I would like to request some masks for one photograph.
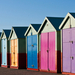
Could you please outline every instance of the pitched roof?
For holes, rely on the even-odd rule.
[[[24,34],[26,31],[28,27],[13,27],[18,38],[25,38]]]
[[[10,33],[11,30],[2,29],[4,30],[2,31],[4,31],[7,38],[9,37]]]
[[[38,31],[41,25],[42,24],[31,24],[36,31]]]
[[[59,30],[59,26],[63,20],[65,18],[59,17],[47,17],[48,19],[52,24],[55,28],[57,30]]]
[[[75,19],[75,13],[70,13],[71,14]]]

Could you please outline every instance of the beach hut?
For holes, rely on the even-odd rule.
[[[1,65],[1,31],[0,33],[0,67]]]
[[[10,32],[10,30],[8,29],[4,29],[1,34],[1,67],[6,67],[6,68],[10,67],[10,48],[9,50],[10,43],[8,39]]]
[[[60,33],[59,26],[61,23],[63,19],[64,18],[58,17],[46,17],[40,27],[38,31],[38,32],[40,36],[40,44],[39,42],[40,46],[40,52],[39,50],[40,57],[39,55],[40,59],[39,62],[40,60],[40,71],[52,72],[57,73],[57,72],[61,72],[61,63],[60,58],[61,60],[61,56],[60,53],[61,55],[60,41]]]
[[[38,38],[39,40],[38,31],[38,30],[41,25],[42,24],[30,24],[30,25],[27,30],[25,34],[27,42],[26,40],[26,45],[27,49],[26,47],[27,53],[26,51],[27,57],[27,70],[34,70],[38,71],[39,69],[39,53],[38,55],[39,51],[39,47],[38,43],[39,45],[38,41],[39,42]]]
[[[26,33],[27,27],[12,27],[9,37],[10,43],[10,68],[18,69],[25,68],[26,68],[26,41],[25,43],[26,40],[24,35],[25,31]]]
[[[61,51],[62,49],[61,54],[61,70],[63,74],[69,74],[73,75],[71,74],[75,75],[75,13],[68,13],[62,22],[59,27],[60,30],[61,28]]]

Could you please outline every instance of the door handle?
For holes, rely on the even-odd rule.
[[[33,44],[32,46],[34,46]]]
[[[12,53],[15,54],[15,52]]]
[[[75,58],[71,56],[70,58],[73,59]]]
[[[68,41],[71,43],[73,43],[73,41]]]
[[[13,62],[14,64],[16,63],[14,62]]]
[[[31,66],[34,67],[34,65]]]
[[[49,52],[49,50],[46,51]]]

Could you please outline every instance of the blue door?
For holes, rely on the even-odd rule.
[[[2,39],[2,65],[7,65],[7,49],[6,45],[7,45],[6,41],[8,41],[6,39]]]
[[[33,36],[28,36],[27,39],[27,65],[28,63],[27,67],[30,68],[38,69],[38,65],[37,56],[37,35],[31,35]]]

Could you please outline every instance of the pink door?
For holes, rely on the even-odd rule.
[[[42,33],[41,36],[41,69],[46,70],[55,70],[55,32],[50,32],[48,33]]]
[[[55,70],[55,32],[49,32],[49,70]]]
[[[41,69],[46,70],[48,70],[48,62],[47,55],[48,43],[48,33],[41,33]]]

